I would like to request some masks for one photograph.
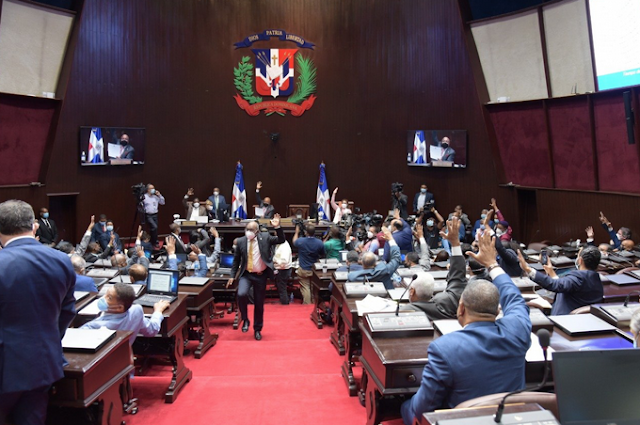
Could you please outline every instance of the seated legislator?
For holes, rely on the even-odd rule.
[[[360,262],[358,251],[352,250],[347,253],[346,260],[346,264],[340,267],[335,271],[342,272],[347,271],[347,272],[363,270],[363,268]]]
[[[537,271],[529,266],[520,252],[519,256],[521,268],[526,272],[530,279],[544,288],[557,293],[551,312],[552,315],[566,315],[577,308],[601,302],[603,298],[603,286],[599,275],[596,271],[598,267],[601,257],[600,251],[595,246],[587,246],[580,251],[575,262],[577,270],[573,270],[561,277],[557,276],[549,259],[548,263],[543,266],[546,274]]]
[[[463,293],[458,306],[457,317],[463,329],[437,338],[428,347],[428,361],[424,368],[419,390],[412,398],[403,403],[401,408],[404,424],[411,425],[416,418],[427,412],[442,408],[452,408],[464,401],[485,395],[522,389],[525,385],[525,355],[530,345],[531,325],[528,308],[519,290],[499,266],[496,260],[495,244],[488,232],[479,239],[480,250],[478,254],[469,254],[490,270],[493,282],[477,281],[467,286]],[[505,315],[496,321],[500,304]],[[453,235],[457,235],[456,231],[448,231]]]
[[[207,259],[205,254],[201,252],[199,248],[194,243],[191,246],[191,251],[188,256],[188,258],[194,265],[194,276],[199,277],[206,277],[208,270]],[[167,261],[167,268],[174,270],[178,270],[178,260],[175,251],[176,243],[175,238],[167,237],[165,241],[165,246],[168,258]]]
[[[106,249],[103,253],[100,243],[94,242],[89,243],[83,256],[84,260],[88,263],[91,264],[95,263],[99,259],[106,259],[110,257],[112,253],[112,249],[113,247],[111,240]]]
[[[430,320],[448,319],[452,319],[456,318],[460,298],[467,285],[466,272],[466,263],[460,246],[460,242],[458,237],[459,229],[462,226],[460,218],[455,217],[446,222],[448,231],[446,237],[451,245],[450,269],[447,278],[447,286],[444,292],[439,293],[432,297],[434,281],[431,275],[425,274],[420,274],[417,280],[413,283],[412,287],[419,285],[413,293],[413,298],[411,288],[409,292],[411,303],[426,313]]]
[[[85,260],[81,256],[77,255],[72,255],[71,260],[74,270],[76,274],[76,278],[74,290],[77,291],[98,292],[95,282],[92,278],[84,275],[86,264]]]
[[[128,275],[130,267],[135,264],[140,264],[146,269],[148,269],[150,263],[144,252],[144,250],[141,246],[135,247],[135,253],[127,260],[126,255],[122,254],[116,254],[111,257],[111,263],[113,268],[118,268],[121,275]]]
[[[110,244],[113,248],[114,252],[123,252],[123,246],[120,239],[118,234],[114,230],[114,225],[112,221],[107,221],[106,226],[106,232],[101,235],[99,242],[103,250],[105,252]]]
[[[104,214],[100,214],[98,223],[93,227],[91,235],[90,242],[99,242],[101,238],[102,234],[106,233],[107,216]]]
[[[187,192],[184,196],[182,202],[185,209],[185,219],[191,221],[196,221],[200,217],[208,217],[208,213],[204,203],[200,203],[199,198],[195,197],[192,202],[188,199],[195,194],[193,188],[189,188]]]
[[[384,236],[387,242],[384,247],[389,246],[391,259],[388,263],[382,261],[376,265],[377,257],[373,252],[365,252],[362,257],[362,262],[363,270],[350,272],[348,275],[348,281],[363,281],[366,277],[369,281],[376,282],[382,282],[387,289],[393,289],[394,287],[392,280],[393,275],[399,266],[401,261],[401,257],[400,250],[391,233],[387,227],[383,227]]]
[[[411,227],[404,219],[400,218],[399,211],[395,210],[394,212],[395,216],[389,223],[389,227],[393,233],[393,239],[396,243],[400,251],[405,252],[413,252],[413,235]],[[383,257],[385,261],[390,261],[389,247],[387,242],[384,247],[384,253]]]
[[[266,196],[263,200],[260,195],[260,190],[262,187],[262,183],[263,182],[259,181],[256,186],[256,200],[259,207],[263,209],[263,214],[260,218],[265,218],[269,219],[273,218],[275,213],[275,209],[271,202],[270,198]]]
[[[98,307],[102,312],[100,316],[93,320],[83,325],[80,329],[95,329],[106,328],[112,330],[118,330],[133,331],[130,341],[131,346],[139,334],[146,337],[154,337],[159,331],[164,317],[162,313],[171,304],[166,301],[160,301],[154,305],[154,312],[150,318],[145,318],[142,306],[132,303],[135,299],[135,293],[133,288],[129,284],[121,283],[116,283],[114,286],[108,289],[105,295],[98,300]]]
[[[169,228],[171,233],[168,236],[169,239],[174,239],[175,243],[175,249],[177,254],[186,254],[188,249],[187,245],[184,242],[180,236],[181,228],[179,224],[175,223],[170,223]]]
[[[133,264],[129,269],[129,279],[132,284],[138,284],[146,286],[147,284],[147,277],[148,273],[147,269],[143,266],[139,264]]]

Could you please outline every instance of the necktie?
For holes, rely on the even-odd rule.
[[[247,268],[250,273],[253,271],[253,248],[254,240],[252,239],[249,244],[249,248],[247,256],[248,260]]]
[[[218,198],[216,195],[215,200],[215,208],[217,211],[218,207]]]

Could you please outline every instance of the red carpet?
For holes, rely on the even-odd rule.
[[[336,425],[364,424],[367,420],[365,410],[359,403],[357,397],[349,397],[340,373],[340,367],[343,361],[329,341],[331,326],[318,331],[308,317],[313,306],[296,304],[285,306],[277,304],[277,300],[268,300],[265,309],[265,322],[262,341],[254,341],[252,330],[246,334],[232,329],[233,315],[212,321],[211,331],[219,334],[218,343],[201,359],[195,359],[192,354],[185,356],[186,365],[193,371],[193,379],[183,388],[174,404],[164,404],[164,392],[170,381],[170,368],[153,366],[147,376],[137,376],[132,380],[134,394],[139,400],[139,412],[135,415],[127,415],[123,418],[131,425],[163,425],[188,424],[193,425],[219,423],[235,425],[251,424],[270,425],[321,423]],[[252,319],[253,311],[250,305],[249,314]]]

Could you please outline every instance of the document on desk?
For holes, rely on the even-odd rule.
[[[61,342],[63,350],[68,351],[80,351],[95,352],[103,346],[116,335],[116,331],[104,328],[96,329],[90,329],[68,328]]]
[[[358,312],[358,316],[362,316],[366,313],[389,312],[394,312],[396,308],[397,304],[396,302],[391,300],[375,296],[368,294],[364,299],[355,301]]]
[[[537,307],[541,309],[547,309],[551,310],[552,306],[549,302],[536,293],[537,294],[522,294],[523,297],[527,303],[531,303],[534,307]]]
[[[101,311],[99,310],[98,305],[99,298],[97,298],[86,306],[81,310],[77,312],[78,315],[87,316],[97,316],[99,315]]]
[[[542,348],[540,345],[539,340],[536,334],[531,333],[531,343],[530,347],[525,356],[526,362],[540,362],[544,361],[544,358]],[[554,350],[552,347],[548,347],[547,352],[547,356],[548,360],[551,360]]]

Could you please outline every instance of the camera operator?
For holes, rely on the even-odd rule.
[[[144,209],[146,220],[145,220],[149,227],[151,239],[150,242],[154,248],[158,248],[158,205],[165,205],[165,199],[160,192],[156,190],[153,184],[147,184],[146,188],[146,192],[143,197]]]
[[[324,248],[327,260],[331,258],[336,259],[340,262],[341,258],[340,251],[345,249],[345,242],[342,237],[341,231],[339,227],[335,225],[332,225],[327,233],[325,237],[324,244]],[[350,237],[351,230],[351,226],[348,232]]]
[[[398,182],[392,183],[392,197],[391,201],[392,209],[398,210],[401,218],[405,220],[408,218],[408,212],[407,207],[408,199],[407,195],[402,193],[403,189],[403,184]]]

